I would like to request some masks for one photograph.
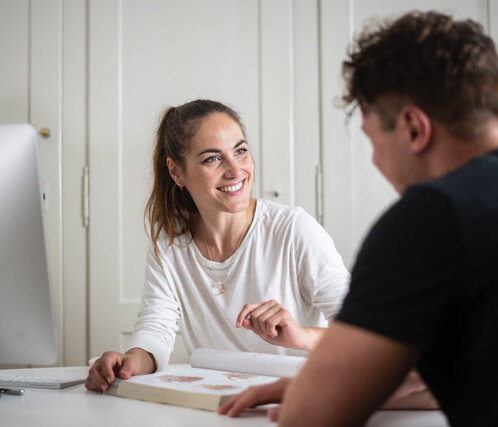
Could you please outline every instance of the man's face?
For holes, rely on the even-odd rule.
[[[373,150],[372,160],[374,164],[385,177],[393,186],[398,193],[402,193],[411,181],[410,176],[410,154],[403,142],[403,135],[398,122],[393,130],[384,130],[381,123],[379,116],[376,112],[370,110],[363,113],[363,119],[362,130],[370,140],[372,144]]]

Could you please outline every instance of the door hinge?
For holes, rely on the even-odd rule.
[[[89,169],[87,165],[83,167],[82,190],[82,217],[83,227],[89,227]]]
[[[322,171],[320,165],[316,165],[315,172],[315,208],[316,218],[319,223],[323,226],[323,203],[322,180]]]

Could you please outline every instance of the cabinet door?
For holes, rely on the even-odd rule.
[[[62,339],[63,327],[62,304],[63,299],[62,282],[62,210],[61,191],[62,181],[60,117],[61,75],[61,3],[57,0],[46,0],[35,2],[24,0],[15,1],[7,0],[0,0],[0,56],[1,60],[0,79],[0,124],[31,123],[37,130],[48,129],[50,133],[39,137],[39,148],[45,207],[45,214],[48,240],[50,264],[57,323],[59,328],[60,356],[58,361],[62,362],[63,350]]]
[[[414,9],[427,10],[438,10],[455,16],[460,19],[469,18],[480,22],[487,28],[490,4],[485,0],[413,0],[409,1],[389,0],[358,0],[337,2],[321,0],[321,6],[322,104],[322,116],[324,188],[324,225],[332,236],[347,265],[352,266],[356,251],[364,236],[379,214],[397,198],[396,193],[371,163],[371,145],[361,130],[361,116],[357,113],[347,123],[344,112],[335,107],[332,101],[340,97],[343,85],[340,76],[342,62],[345,58],[346,47],[352,40],[351,36],[359,32],[370,19],[396,16]]]
[[[89,252],[90,310],[90,355],[96,355],[107,349],[125,349],[137,314],[144,275],[146,240],[143,224],[143,210],[151,184],[151,157],[154,135],[161,113],[166,107],[199,98],[211,98],[227,103],[239,111],[246,125],[249,142],[256,164],[255,197],[261,196],[286,203],[296,203],[294,186],[291,179],[295,170],[294,112],[293,23],[306,18],[316,24],[316,10],[295,16],[293,2],[289,0],[259,2],[251,0],[173,1],[158,0],[134,1],[99,0],[89,2],[89,69],[88,82],[90,198]],[[317,164],[318,139],[306,140],[307,151],[299,161]],[[295,52],[315,58],[309,72],[317,71],[318,53],[315,43],[314,50],[300,44]],[[307,127],[318,127],[318,119],[303,121],[299,133],[304,134]],[[316,72],[310,79],[310,88],[317,88]],[[301,174],[313,184],[313,166],[310,174]],[[300,71],[299,82],[307,78],[307,73]],[[303,199],[314,193],[308,189]],[[314,201],[306,199],[306,203],[312,207]],[[303,8],[299,1],[295,7]]]

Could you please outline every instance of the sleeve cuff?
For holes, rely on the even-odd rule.
[[[163,370],[168,364],[169,358],[173,347],[173,343],[169,343],[164,339],[160,339],[155,336],[140,331],[133,334],[129,345],[126,351],[136,347],[140,348],[152,354],[155,360],[157,371]]]

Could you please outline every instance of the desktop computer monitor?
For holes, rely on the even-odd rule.
[[[28,364],[51,365],[58,361],[58,344],[49,268],[40,171],[37,132],[30,124],[0,125],[0,364]]]

